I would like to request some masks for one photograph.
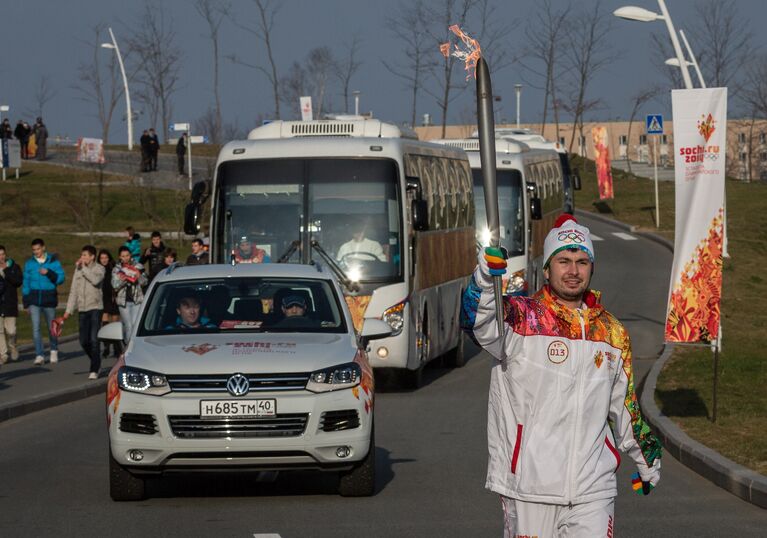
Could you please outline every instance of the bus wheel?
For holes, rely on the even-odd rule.
[[[460,331],[457,345],[453,350],[449,351],[445,358],[446,358],[446,365],[453,368],[458,368],[462,367],[466,364],[465,351],[465,335]]]

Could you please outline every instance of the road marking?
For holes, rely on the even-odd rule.
[[[592,233],[590,236],[592,241],[601,241],[605,240],[603,238]]]
[[[613,232],[612,235],[624,240],[637,240],[637,238],[629,234],[621,232]]]
[[[253,536],[255,538],[281,538],[281,534],[271,533],[254,533]]]

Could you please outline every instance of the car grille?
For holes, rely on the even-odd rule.
[[[120,417],[120,424],[119,428],[122,432],[150,435],[157,433],[157,423],[155,418],[153,415],[145,414],[122,413]]]
[[[355,410],[341,410],[337,411],[329,411],[325,412],[321,415],[319,427],[322,431],[329,432],[347,430],[356,428],[360,426],[359,413]]]
[[[275,437],[294,437],[304,434],[309,414],[278,414],[273,417],[238,419],[227,418],[217,419],[203,419],[196,415],[182,416],[170,416],[169,420],[174,436],[182,438],[225,438],[229,437],[244,438]]]
[[[177,392],[200,392],[223,393],[227,392],[226,384],[231,375],[221,374],[214,375],[166,375],[171,390]],[[304,390],[309,378],[309,373],[291,373],[289,374],[245,374],[248,378],[250,386],[249,392]]]

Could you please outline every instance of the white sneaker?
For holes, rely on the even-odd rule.
[[[40,365],[44,364],[44,357],[41,355],[37,355],[34,361],[35,366],[36,365]]]
[[[58,352],[54,350],[53,349],[50,353],[50,363],[53,364],[58,362]]]
[[[94,372],[90,372],[88,376],[88,379],[93,380],[98,379],[98,373]]]
[[[18,361],[19,359],[19,353],[17,349],[13,349],[11,352],[11,357],[10,355],[11,361]]]

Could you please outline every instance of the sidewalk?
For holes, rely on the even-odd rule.
[[[105,392],[108,372],[117,360],[111,357],[103,360],[99,380],[88,380],[89,360],[84,354],[75,335],[59,340],[59,363],[52,365],[47,362],[48,354],[44,365],[39,366],[32,364],[35,357],[33,347],[27,345],[20,348],[20,359],[16,362],[10,361],[0,367],[0,422],[58,405]]]

